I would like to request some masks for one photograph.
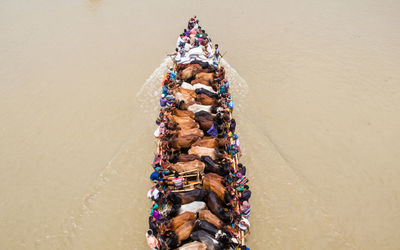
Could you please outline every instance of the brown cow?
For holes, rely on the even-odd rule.
[[[195,79],[200,79],[205,80],[209,82],[209,84],[212,84],[214,81],[214,74],[212,73],[199,73],[195,75]]]
[[[208,80],[200,79],[195,79],[191,81],[190,84],[193,85],[197,84],[199,83],[207,86],[211,86],[210,82]]]
[[[198,122],[200,128],[204,131],[208,131],[212,126],[214,122],[213,121],[213,120],[208,117],[203,116],[199,116],[195,118],[195,121]]]
[[[180,72],[178,74],[178,78],[183,80],[186,81],[192,78],[198,70],[202,69],[202,67],[201,66],[197,64],[194,64],[189,66]],[[206,73],[201,73],[204,74],[208,74]]]
[[[182,88],[183,87],[179,87],[178,90],[180,93],[187,94],[194,98],[196,98],[197,94],[196,94],[195,90]]]
[[[196,122],[188,121],[183,122],[179,123],[179,128],[183,130],[185,130],[195,128],[199,128],[199,124]]]
[[[214,191],[217,195],[220,200],[221,198],[221,201],[225,201],[225,195],[226,189],[222,182],[223,177],[222,177],[215,173],[209,173],[205,175],[204,175],[202,179],[203,183],[203,189],[208,190]]]
[[[184,110],[189,109],[187,108],[195,103],[195,98],[193,98],[190,94],[186,93],[176,92],[174,96],[176,101],[180,104],[179,108]]]
[[[169,220],[167,226],[168,229],[174,231],[186,222],[190,220],[196,220],[196,213],[190,212],[187,211]]]
[[[198,94],[195,100],[199,103],[203,105],[211,105],[215,106],[219,103],[218,102],[216,99],[209,96],[205,94]]]
[[[178,71],[178,72],[183,70],[187,68],[187,67],[191,65],[189,64],[177,64],[176,67],[176,71]]]
[[[178,245],[180,245],[182,241],[187,240],[185,239],[189,238],[189,237],[195,226],[195,220],[188,220],[190,221],[186,221],[185,223],[175,230],[175,234],[177,235],[178,239]]]
[[[177,123],[180,124],[180,123],[189,121],[191,122],[195,122],[194,119],[193,119],[189,117],[181,117],[173,115],[172,116],[172,120]]]
[[[195,114],[193,112],[186,110],[181,110],[174,108],[172,110],[172,114],[179,117],[189,117],[193,119],[195,118]]]
[[[193,146],[189,149],[188,153],[190,154],[194,154],[200,157],[203,156],[208,156],[213,160],[215,160],[221,156],[216,152],[216,150],[212,148],[201,147],[197,146],[193,147]]]
[[[201,174],[202,173],[204,172],[205,164],[202,162],[198,160],[192,160],[194,161],[184,162],[179,162],[175,164],[171,165],[171,169],[180,173],[194,170],[198,170]]]
[[[202,210],[198,212],[199,218],[201,220],[205,220],[210,223],[212,224],[219,229],[223,229],[224,227],[224,223],[215,215],[209,210]]]
[[[202,159],[199,156],[190,154],[180,154],[178,157],[178,162],[187,162],[196,160],[200,161]]]
[[[225,147],[225,145],[229,143],[229,141],[224,139],[212,138],[204,138],[206,139],[201,139],[191,145],[193,146],[197,146],[211,148],[221,148]]]
[[[191,118],[189,117],[181,117],[173,115],[171,118],[172,121],[177,123],[182,130],[186,129],[199,128],[199,124]]]
[[[182,148],[187,148],[192,147],[190,146],[201,138],[199,137],[201,136],[189,134],[191,135],[179,136],[174,135],[169,142],[173,149],[179,150]]]
[[[177,133],[179,137],[189,135],[199,135],[197,136],[203,137],[204,136],[204,132],[200,129],[196,128],[191,128],[193,129],[178,130]]]

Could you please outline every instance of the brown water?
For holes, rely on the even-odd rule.
[[[238,107],[235,111],[252,189],[252,232],[248,242],[251,249],[398,249],[400,245],[400,128],[400,1],[377,1],[229,1],[129,1],[125,0],[19,1],[1,0],[0,5],[0,196],[0,249],[146,249],[144,235],[149,204],[145,196],[150,185],[148,178],[155,142],[152,137],[160,79],[168,64],[165,54],[171,51],[188,17],[197,13],[203,26],[226,54],[234,99]]]

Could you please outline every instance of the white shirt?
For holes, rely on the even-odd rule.
[[[177,47],[178,49],[181,42],[184,43],[183,39],[179,36],[177,40],[176,48]]]
[[[249,219],[243,218],[242,219],[240,222],[243,222],[245,225],[246,223],[248,227],[245,227],[247,226],[240,224],[242,223],[239,223],[239,228],[242,230],[247,230],[247,228],[250,228],[250,222],[247,220]]]
[[[156,200],[158,199],[160,191],[156,188],[155,187],[153,191],[153,188],[152,188],[148,191],[147,196],[147,198],[151,199],[152,197]]]

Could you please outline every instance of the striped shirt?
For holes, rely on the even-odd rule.
[[[173,177],[172,181],[177,188],[182,188],[183,186],[183,182],[184,178],[182,176],[178,176],[180,177],[174,178]]]

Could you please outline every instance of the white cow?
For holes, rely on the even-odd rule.
[[[181,85],[182,88],[191,90],[195,90],[196,89],[193,85],[189,84],[191,83],[183,82]]]
[[[201,111],[205,111],[210,113],[211,111],[211,107],[213,106],[209,105],[193,104],[188,107],[188,110],[193,112],[194,113]]]
[[[196,84],[195,84],[192,86],[196,89],[202,88],[214,93],[218,93],[214,91],[212,87],[204,85],[205,84],[198,83]]]
[[[191,212],[196,213],[202,210],[206,209],[206,203],[202,201],[194,201],[192,202],[187,204],[181,205],[181,207],[179,209],[179,214],[181,214],[185,212]]]

